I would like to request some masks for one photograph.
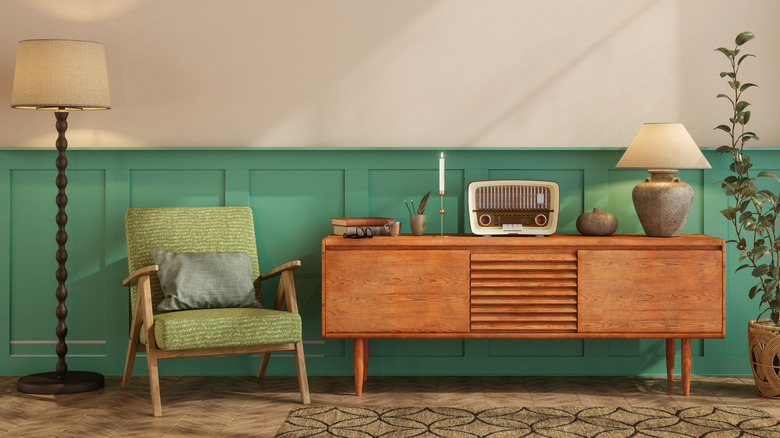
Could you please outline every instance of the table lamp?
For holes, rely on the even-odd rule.
[[[55,331],[58,339],[56,350],[58,361],[54,372],[38,373],[19,378],[17,388],[20,392],[40,394],[74,393],[95,390],[104,386],[104,376],[98,373],[79,371],[68,371],[66,362],[67,346],[65,342],[67,331],[65,320],[68,312],[65,303],[68,293],[65,283],[68,274],[65,265],[68,256],[65,246],[68,237],[65,228],[67,222],[65,189],[67,184],[65,152],[67,148],[66,132],[68,111],[111,109],[104,47],[101,43],[71,40],[28,40],[19,42],[16,61],[11,103],[11,108],[55,111],[57,136],[56,145],[58,155],[55,162],[58,172],[55,182],[59,190],[55,200],[59,210],[55,218],[58,228],[55,238],[58,248],[55,257],[59,265],[55,274],[58,284],[55,294],[58,301],[55,313],[58,321]]]
[[[679,123],[646,123],[642,127],[617,164],[615,168],[646,168],[652,176],[635,186],[632,193],[635,210],[646,235],[652,237],[674,237],[680,234],[690,211],[694,196],[693,188],[675,176],[679,168],[707,168],[711,167],[683,125]]]

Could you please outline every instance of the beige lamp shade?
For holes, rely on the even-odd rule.
[[[681,123],[645,123],[633,140],[617,164],[616,168],[672,169],[689,168],[712,168],[690,135]]]
[[[54,110],[96,110],[107,109],[111,107],[104,45],[96,42],[71,40],[27,40],[19,42],[15,70],[11,103],[11,108]]]

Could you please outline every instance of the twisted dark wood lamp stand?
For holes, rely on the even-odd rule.
[[[67,165],[67,159],[65,153],[67,146],[66,133],[68,112],[62,108],[55,112],[56,121],[56,129],[59,135],[56,141],[56,146],[58,153],[56,164],[58,174],[55,181],[58,188],[56,199],[58,210],[56,221],[58,228],[56,235],[56,241],[58,245],[56,256],[58,267],[56,274],[58,285],[56,292],[58,303],[55,311],[58,321],[55,331],[58,339],[56,350],[58,360],[55,371],[29,375],[18,379],[17,388],[20,392],[39,394],[57,394],[86,392],[104,387],[104,376],[100,373],[81,371],[69,371],[65,359],[67,352],[67,345],[65,341],[68,330],[65,322],[68,312],[65,302],[68,294],[65,284],[68,274],[65,266],[68,256],[65,246],[68,237],[65,228],[68,219],[65,210],[67,199],[65,191],[68,182],[65,172]]]

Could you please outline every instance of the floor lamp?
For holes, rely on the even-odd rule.
[[[65,303],[68,293],[65,283],[68,274],[65,265],[68,255],[64,247],[68,237],[65,228],[67,217],[65,210],[67,199],[65,192],[67,181],[65,172],[67,165],[65,154],[67,144],[66,135],[68,111],[111,109],[104,47],[101,43],[71,40],[27,40],[19,42],[15,70],[11,103],[11,108],[55,111],[57,137],[56,146],[58,153],[55,163],[58,171],[55,181],[59,191],[55,199],[59,209],[55,219],[58,226],[56,235],[58,268],[55,275],[58,282],[56,293],[58,304],[55,311],[58,321],[55,331],[58,339],[56,350],[58,358],[55,371],[24,376],[17,381],[17,388],[20,392],[40,394],[74,393],[95,390],[104,386],[103,374],[83,371],[68,371],[66,362],[67,348],[65,341],[67,330],[65,320],[68,312]]]

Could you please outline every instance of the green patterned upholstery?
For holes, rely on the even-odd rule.
[[[125,216],[129,272],[154,264],[150,251],[154,248],[158,248],[174,252],[216,252],[237,251],[248,252],[253,257],[253,275],[255,279],[260,275],[252,214],[250,207],[204,207],[200,208],[129,208]],[[164,296],[156,275],[151,278],[152,303],[155,310]],[[255,285],[257,299],[262,303],[262,296],[258,281]],[[136,286],[131,288],[131,304],[135,304]]]
[[[301,338],[301,315],[289,312],[251,308],[222,308],[220,309],[205,309],[170,312],[155,315],[155,338],[157,347],[166,350],[174,350],[261,345],[299,342]],[[141,330],[141,343],[146,344],[145,331]]]
[[[128,264],[130,273],[154,263],[150,252],[154,247],[175,252],[221,252],[240,251],[249,253],[252,257],[253,278],[260,276],[252,214],[250,207],[207,207],[202,208],[132,208],[127,210],[125,220],[128,251]],[[157,274],[150,277],[152,296],[152,305],[155,310],[155,338],[158,349],[173,350],[260,345],[299,342],[301,338],[301,319],[298,314],[267,309],[247,308],[205,309],[157,313],[156,307],[164,297]],[[255,281],[255,289],[258,300],[262,303],[259,281]],[[135,303],[137,289],[135,285],[131,289],[131,301]],[[141,330],[141,342],[145,344],[144,330]]]

